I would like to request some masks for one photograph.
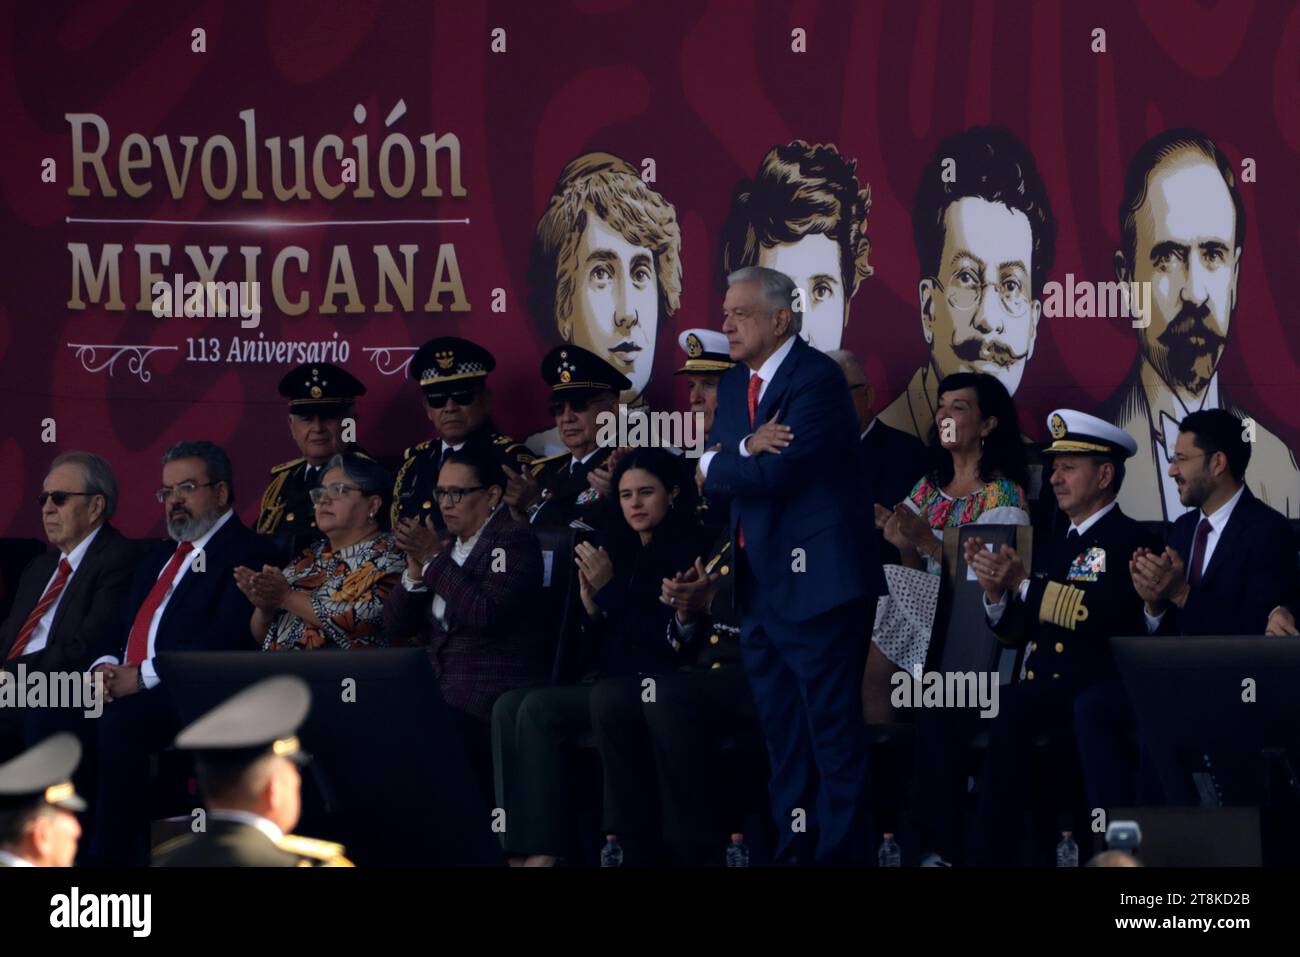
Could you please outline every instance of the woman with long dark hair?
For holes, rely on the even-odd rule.
[[[574,776],[568,765],[574,743],[592,730],[589,705],[596,679],[618,676],[653,676],[672,671],[682,662],[682,653],[666,637],[674,610],[660,601],[663,582],[692,567],[707,543],[694,516],[694,491],[678,458],[659,448],[634,449],[621,459],[612,477],[622,521],[612,521],[606,540],[580,540],[574,557],[585,618],[582,629],[583,665],[579,684],[514,691],[502,696],[493,711],[493,744],[496,761],[498,805],[507,809],[506,848],[513,864],[550,865],[573,849],[566,812],[573,804]]]

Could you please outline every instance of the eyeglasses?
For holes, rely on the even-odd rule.
[[[326,485],[314,487],[308,492],[312,505],[317,505],[328,496],[331,500],[340,498],[348,491],[362,491],[359,487],[340,482],[336,482]]]
[[[566,405],[576,414],[581,414],[587,410],[591,404],[591,400],[586,398],[573,398],[549,402],[548,407],[549,412],[552,417],[558,417],[563,414]]]
[[[165,486],[157,490],[156,498],[159,503],[165,503],[173,494],[181,498],[187,498],[199,488],[214,486],[217,482],[196,483],[192,481],[185,481],[174,487]]]
[[[37,498],[40,507],[44,507],[47,501],[52,499],[56,507],[62,507],[71,496],[92,496],[101,493],[60,491],[48,492],[42,491]]]
[[[1029,309],[1032,300],[1026,293],[1024,281],[1009,276],[996,282],[981,282],[970,269],[961,269],[952,279],[952,285],[949,289],[936,277],[931,277],[941,290],[946,290],[949,306],[960,311],[969,311],[975,309],[982,298],[986,288],[995,287],[1004,310],[1012,317],[1022,317]]]
[[[427,402],[430,407],[436,409],[441,409],[445,407],[449,400],[460,406],[471,405],[475,398],[476,394],[473,390],[464,390],[446,393],[432,394],[426,396]]]
[[[458,505],[466,494],[483,490],[487,487],[484,486],[477,486],[473,487],[450,487],[446,488],[438,487],[434,489],[434,494],[437,501],[441,503],[445,500],[449,500],[451,505]]]

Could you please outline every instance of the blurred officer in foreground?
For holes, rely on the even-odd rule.
[[[311,697],[307,683],[294,676],[276,676],[241,691],[182,730],[174,742],[177,748],[194,751],[199,783],[208,807],[203,830],[164,842],[153,853],[152,866],[256,866],[263,867],[352,866],[338,844],[287,834],[298,822],[301,806],[301,779],[298,766],[308,760],[295,734],[310,709]]]
[[[67,867],[73,865],[82,829],[75,814],[86,811],[86,804],[75,792],[71,779],[81,757],[81,744],[73,734],[62,732],[50,737],[0,766],[0,867]]]

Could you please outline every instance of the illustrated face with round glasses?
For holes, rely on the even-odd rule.
[[[937,275],[921,279],[919,289],[923,328],[939,378],[961,371],[988,373],[997,377],[1012,395],[1023,377],[1025,364],[1032,355],[1041,305],[1034,298],[1031,284],[1033,237],[1029,219],[1020,211],[976,197],[966,197],[951,204],[945,212],[943,249]]]
[[[578,396],[566,396],[558,393],[548,404],[548,410],[554,419],[556,428],[566,448],[577,459],[582,459],[597,448],[598,418],[604,412],[617,412],[618,397],[616,393],[609,391],[593,394],[589,393]]]
[[[87,491],[86,477],[79,465],[66,463],[53,469],[45,478],[42,491],[38,498],[41,508],[42,521],[47,540],[62,551],[69,551],[82,541],[100,522],[106,506],[104,496]]]
[[[489,408],[489,395],[483,380],[464,380],[453,387],[426,393],[426,414],[441,439],[451,445],[458,445],[481,427],[487,419]]]

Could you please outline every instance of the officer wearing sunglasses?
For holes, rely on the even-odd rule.
[[[395,531],[403,519],[424,524],[429,518],[439,531],[445,527],[434,492],[442,462],[450,452],[469,446],[488,449],[501,465],[520,473],[534,462],[534,455],[522,444],[495,429],[489,416],[489,395],[485,380],[496,364],[491,352],[466,339],[448,336],[428,341],[415,353],[410,364],[410,374],[424,393],[426,415],[438,436],[405,450],[404,460],[395,481],[391,518]]]
[[[534,527],[563,528],[577,518],[593,528],[603,528],[609,500],[588,482],[588,475],[608,461],[612,449],[596,444],[602,413],[618,414],[618,393],[631,387],[630,380],[598,356],[578,346],[567,344],[555,347],[542,361],[540,373],[551,389],[550,412],[567,452],[537,461],[531,469],[518,472],[507,470],[509,481],[504,500],[518,520],[530,522]]]

